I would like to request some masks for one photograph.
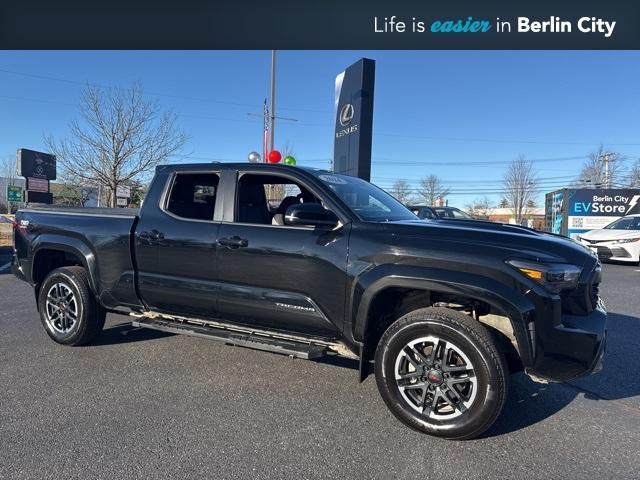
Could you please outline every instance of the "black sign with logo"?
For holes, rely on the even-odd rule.
[[[44,192],[32,191],[27,190],[25,193],[25,202],[30,203],[53,204],[53,193]]]
[[[334,148],[333,171],[362,178],[369,182],[371,173],[371,158],[375,65],[375,61],[363,58],[349,67],[336,77],[336,112],[334,138]]]
[[[29,177],[50,180],[56,180],[56,157],[50,154],[24,149],[19,149],[17,166],[18,170],[18,175],[25,177]]]

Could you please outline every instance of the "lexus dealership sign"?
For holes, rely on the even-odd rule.
[[[371,161],[375,61],[368,59],[361,59],[336,77],[335,90],[335,121],[333,171],[370,180]]]

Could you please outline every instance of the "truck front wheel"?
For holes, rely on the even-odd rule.
[[[76,266],[57,268],[49,273],[41,285],[38,296],[39,310],[42,323],[48,335],[57,343],[74,346],[85,345],[92,342],[99,334],[103,328],[107,312],[98,304],[90,288],[87,273],[84,268]]]
[[[469,439],[479,435],[492,425],[502,410],[506,398],[508,374],[504,358],[492,339],[490,333],[477,321],[465,314],[450,309],[433,307],[416,310],[400,318],[385,331],[377,347],[375,359],[375,372],[378,388],[385,402],[394,415],[405,424],[421,432],[450,439]]]

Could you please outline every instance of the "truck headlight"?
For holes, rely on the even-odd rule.
[[[552,263],[541,263],[530,261],[513,259],[506,262],[522,274],[542,285],[548,290],[554,293],[559,293],[564,290],[575,288],[578,282],[581,272],[581,268],[572,264]]]
[[[640,237],[636,237],[638,238],[630,238],[617,240],[612,243],[616,244],[620,244],[629,243],[640,241]]]

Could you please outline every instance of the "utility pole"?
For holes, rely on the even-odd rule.
[[[270,117],[271,123],[269,143],[269,151],[273,151],[274,147],[275,121],[276,116],[275,105],[275,86],[276,76],[275,72],[276,66],[276,51],[272,49],[271,54],[271,85],[270,108]]]
[[[601,157],[604,164],[604,177],[605,175],[604,182],[605,188],[611,188],[610,173],[610,168],[609,163],[615,160],[615,154],[608,152],[604,152]]]
[[[263,138],[264,152],[262,161],[267,164],[268,160],[268,153],[274,150],[275,140],[275,121],[276,119],[284,121],[297,122],[298,120],[294,118],[276,116],[276,58],[276,50],[271,50],[270,93],[270,106],[267,108],[267,99],[264,100],[264,109],[263,114],[252,113],[248,113],[249,116],[259,116],[264,119],[265,131]]]

